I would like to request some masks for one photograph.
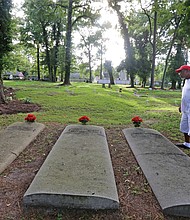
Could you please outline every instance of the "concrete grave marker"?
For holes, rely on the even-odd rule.
[[[190,217],[190,157],[188,156],[165,137],[157,131],[152,129],[140,128],[128,128],[123,130],[124,134],[129,145],[136,159],[143,171],[162,209],[165,214],[172,215]]]
[[[0,131],[0,150],[1,148],[0,157],[0,173],[2,173],[10,163],[14,161],[17,156],[32,142],[36,137],[45,127],[43,124],[35,122],[34,123],[24,122],[17,122]]]
[[[65,207],[68,208],[95,209],[117,209],[119,206],[119,202],[112,165],[105,132],[103,127],[87,125],[68,125],[65,129],[57,141],[25,194],[23,199],[25,207],[32,206],[41,206],[61,208]]]

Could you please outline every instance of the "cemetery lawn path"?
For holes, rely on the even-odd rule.
[[[117,186],[120,203],[120,209],[112,212],[111,210],[105,211],[66,210],[59,211],[55,210],[31,209],[27,211],[23,209],[23,205],[22,200],[23,196],[40,167],[63,130],[65,126],[57,123],[46,123],[46,128],[38,136],[19,156],[0,176],[0,220],[83,220],[158,220],[167,219],[165,220],[190,219],[188,218],[164,216],[156,199],[149,186],[128,145],[122,132],[122,129],[127,128],[120,126],[110,126],[104,127],[106,132],[111,157]],[[7,113],[17,113],[16,111],[21,108],[22,103],[14,100],[16,105],[14,112],[12,108],[0,106],[1,114]],[[38,106],[30,104],[30,112],[33,108],[34,112]],[[26,109],[27,110],[29,106],[25,105]]]

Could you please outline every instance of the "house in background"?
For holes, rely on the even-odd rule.
[[[18,72],[18,70],[15,74],[11,72],[7,72],[4,74],[2,75],[4,76],[2,76],[4,80],[17,80],[15,79],[23,80],[25,78],[22,72]]]

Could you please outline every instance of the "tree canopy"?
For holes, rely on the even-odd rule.
[[[189,24],[190,14],[190,4],[188,0],[184,1],[176,0],[145,0],[127,1],[117,0],[98,1],[84,0],[25,0],[22,8],[24,12],[24,17],[19,19],[14,23],[11,17],[11,1],[2,0],[0,6],[2,12],[0,16],[1,21],[0,50],[0,69],[1,73],[9,69],[18,68],[31,74],[37,75],[39,81],[45,78],[53,82],[60,78],[64,85],[70,85],[70,73],[83,67],[88,73],[89,82],[91,82],[93,77],[94,65],[100,72],[100,79],[102,76],[102,68],[107,59],[103,56],[106,50],[104,33],[111,25],[105,26],[101,20],[101,11],[105,6],[107,1],[107,6],[106,10],[117,15],[118,23],[114,28],[119,31],[124,41],[125,58],[117,68],[118,71],[125,69],[130,78],[131,87],[135,87],[135,77],[139,78],[143,86],[149,84],[150,88],[154,88],[154,80],[155,70],[159,64],[158,59],[162,58],[163,72],[159,74],[162,81],[162,87],[163,89],[165,80],[174,80],[171,76],[172,66],[180,45],[184,59],[180,59],[179,65],[187,62],[187,57],[190,40]],[[11,45],[12,37],[12,32],[17,32],[16,44]],[[75,52],[80,49],[82,55],[80,58]],[[76,36],[80,37],[78,44],[74,44]],[[179,82],[177,78],[172,84]],[[11,52],[11,48],[14,48],[14,52]],[[15,24],[18,28],[13,28]],[[110,17],[107,17],[107,23]]]
[[[0,103],[5,102],[5,99],[3,89],[3,84],[1,76],[2,76],[3,67],[4,63],[3,59],[8,52],[11,51],[12,36],[11,17],[11,13],[10,15],[12,5],[12,1],[10,0],[1,0],[0,3],[0,12],[1,10],[0,17]]]

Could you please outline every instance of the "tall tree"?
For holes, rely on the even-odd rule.
[[[97,18],[97,14],[98,14],[97,10],[93,12],[91,5],[92,4],[91,0],[86,0],[82,1],[78,0],[72,1],[74,0],[69,0],[67,12],[67,16],[66,35],[66,45],[65,64],[65,76],[64,80],[63,85],[70,85],[70,73],[72,56],[71,52],[72,46],[72,31],[75,24],[79,25],[79,22],[83,21],[85,19],[89,19],[93,21],[93,20]]]
[[[154,74],[155,68],[156,52],[157,46],[156,48],[157,40],[157,29],[158,17],[158,13],[159,7],[158,0],[153,0],[152,2],[154,3],[149,3],[148,6],[142,6],[143,5],[141,0],[140,0],[141,6],[141,8],[144,12],[148,19],[149,25],[150,35],[149,40],[152,46],[152,60],[151,73],[151,77],[150,88],[154,88]],[[153,13],[153,17],[152,15]]]
[[[131,87],[134,87],[134,80],[136,71],[134,55],[133,50],[133,48],[131,44],[129,30],[127,21],[126,16],[126,12],[121,10],[121,4],[122,0],[108,0],[108,3],[111,8],[116,12],[118,17],[119,23],[121,29],[121,33],[123,37],[124,41],[125,59],[126,70],[130,75],[131,83]]]
[[[90,27],[86,27],[82,29],[82,32],[80,29],[80,33],[82,40],[80,44],[79,45],[79,49],[80,47],[83,51],[85,55],[88,59],[88,67],[90,75],[89,78],[89,82],[92,82],[92,68],[93,62],[96,59],[95,54],[98,50],[98,48],[100,48],[102,44],[102,32],[101,30],[97,30],[97,28]]]
[[[140,33],[135,37],[134,36],[135,42],[137,53],[137,71],[138,75],[142,81],[142,87],[145,87],[149,77],[150,76],[151,66],[149,51],[148,36],[148,31],[145,30]]]
[[[145,87],[146,83],[147,83],[151,73],[151,62],[152,58],[151,53],[151,45],[149,39],[150,38],[149,27],[147,20],[147,16],[145,16],[145,14],[141,12],[135,12],[137,13],[132,13],[128,19],[129,24],[130,24],[129,28],[129,32],[133,42],[133,49],[135,58],[136,70],[137,74],[140,78],[142,82],[142,86]]]
[[[56,75],[58,60],[58,54],[60,43],[62,39],[61,37],[63,32],[64,26],[64,21],[65,15],[64,11],[60,11],[56,4],[51,0],[26,0],[23,6],[24,11],[26,16],[24,20],[22,31],[22,40],[27,47],[32,45],[36,47],[37,51],[37,60],[38,78],[41,78],[39,73],[40,69],[39,67],[40,63],[39,56],[41,51],[45,51],[45,58],[43,62],[48,67],[48,71],[49,79],[54,82],[56,79]]]
[[[70,85],[70,75],[71,59],[71,53],[72,37],[71,39],[72,35],[72,23],[73,7],[73,2],[74,2],[73,0],[69,0],[68,10],[67,14],[67,18],[66,35],[66,47],[65,64],[65,74],[64,83],[62,84],[66,85]]]
[[[153,25],[154,23],[153,28],[153,36],[152,49],[153,47],[152,56],[152,63],[151,78],[150,88],[154,88],[154,77],[155,67],[156,55],[156,51],[157,35],[157,27],[158,11],[158,0],[154,0],[154,17],[153,21],[154,19]]]
[[[161,89],[164,89],[164,83],[168,66],[169,61],[172,50],[174,46],[175,41],[181,41],[181,44],[184,38],[183,36],[179,37],[178,31],[179,31],[181,24],[181,23],[185,17],[186,16],[184,12],[185,12],[184,7],[184,3],[180,2],[175,2],[177,3],[173,4],[170,6],[170,10],[167,10],[167,13],[169,13],[169,18],[170,16],[169,22],[166,23],[170,25],[169,32],[170,30],[170,41],[168,50],[167,55],[165,61],[165,65],[162,80]]]
[[[5,103],[5,97],[3,87],[2,73],[3,69],[3,59],[6,54],[10,51],[11,51],[12,36],[11,29],[11,15],[10,13],[12,5],[12,1],[10,0],[1,0],[0,3],[0,12],[1,10],[0,17],[0,103]]]
[[[181,84],[182,80],[181,79],[178,75],[177,73],[176,75],[175,69],[179,68],[181,65],[185,64],[185,57],[183,45],[182,43],[178,43],[176,47],[176,52],[174,56],[172,57],[171,57],[168,69],[168,72],[167,73],[170,78],[171,82],[172,82],[171,89],[176,89],[176,82],[178,82],[178,88],[181,89]]]
[[[190,48],[190,31],[189,27],[190,19],[190,1],[188,0],[186,0],[184,4],[186,15],[183,23],[182,26],[183,29],[185,34],[188,36],[188,45]]]

